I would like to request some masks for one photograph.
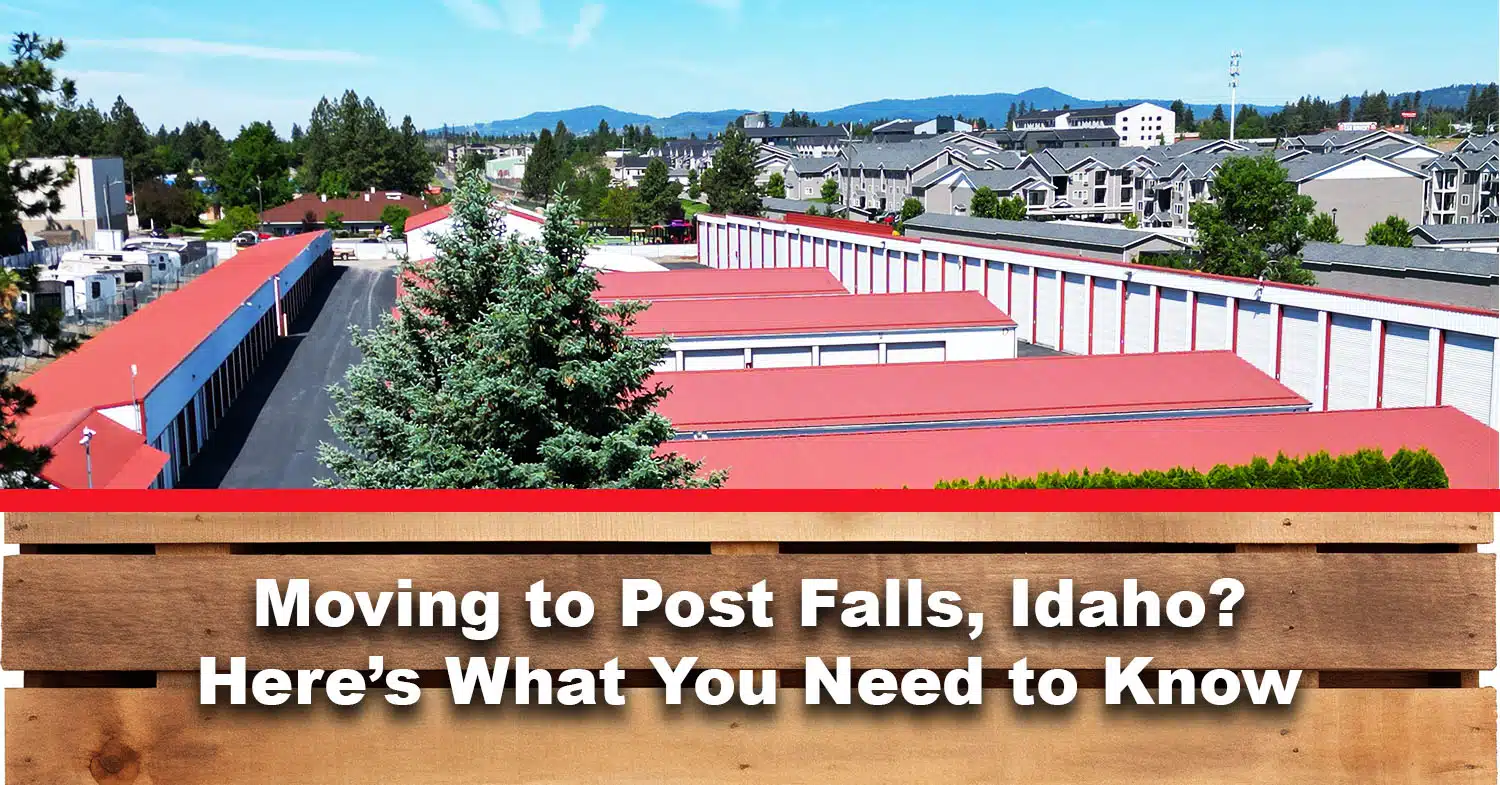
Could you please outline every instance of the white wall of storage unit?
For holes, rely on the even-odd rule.
[[[1015,328],[1007,326],[873,332],[823,333],[783,335],[746,335],[675,338],[656,367],[656,371],[683,371],[781,367],[796,367],[943,361],[958,361],[1015,358],[1017,348]]]
[[[1493,427],[1500,422],[1500,377],[1496,365],[1496,339],[1500,337],[1500,314],[1472,309],[1206,275],[1183,271],[943,240],[891,237],[744,217],[699,215],[699,261],[714,268],[750,268],[782,263],[761,249],[783,248],[786,267],[826,267],[852,292],[910,292],[977,289],[1018,323],[1018,338],[1080,354],[1230,349],[1312,401],[1314,410],[1452,405]]]

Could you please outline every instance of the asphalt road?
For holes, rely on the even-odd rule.
[[[184,487],[203,488],[309,488],[328,473],[317,460],[318,443],[336,440],[326,421],[332,407],[328,386],[342,383],[346,369],[360,359],[350,340],[349,325],[368,329],[393,307],[395,298],[394,263],[355,262],[337,265],[320,285],[302,319],[291,326],[291,336],[275,345],[261,368],[189,472]]]

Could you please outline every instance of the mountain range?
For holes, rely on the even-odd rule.
[[[995,93],[976,95],[950,95],[913,99],[881,99],[808,114],[819,124],[865,122],[885,118],[924,119],[939,115],[960,115],[985,118],[993,127],[1003,123],[1010,106],[1023,101],[1036,109],[1085,108],[1150,101],[1166,107],[1173,99],[1120,99],[1098,100],[1082,99],[1044,86],[1019,93]],[[535,112],[519,118],[448,127],[450,132],[460,134],[475,133],[485,136],[505,136],[526,134],[554,128],[559,121],[578,133],[589,133],[603,120],[616,130],[626,125],[651,126],[654,134],[660,137],[704,136],[720,132],[738,117],[752,110],[742,109],[690,112],[661,117],[629,112],[602,105],[593,105],[558,111]],[[1471,84],[1459,84],[1423,92],[1423,106],[1452,107],[1465,105]],[[1208,118],[1215,108],[1213,104],[1188,104],[1198,118]],[[1262,113],[1277,111],[1280,106],[1255,106]],[[772,123],[779,123],[782,112],[771,112]],[[1407,94],[1392,96],[1394,102]],[[428,133],[440,133],[442,129],[431,129]]]

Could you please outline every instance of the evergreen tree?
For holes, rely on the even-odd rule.
[[[526,162],[526,170],[521,183],[522,194],[528,199],[544,202],[550,197],[556,177],[562,161],[555,144],[555,136],[549,131],[543,129]]]
[[[1018,221],[1027,219],[1027,211],[1025,201],[1020,197],[1013,197],[1000,200],[997,213],[995,217],[1004,220],[1013,220]]]
[[[832,205],[838,203],[840,199],[840,191],[838,181],[832,178],[827,178],[822,185],[820,196],[825,203]]]
[[[756,170],[754,162],[754,147],[743,131],[737,128],[730,128],[721,139],[722,145],[714,155],[711,167],[712,175],[704,180],[703,185],[710,211],[719,214],[731,214],[749,216],[759,216],[761,211],[760,192],[756,185]]]
[[[669,171],[664,160],[660,158],[652,158],[639,184],[637,206],[638,217],[647,225],[663,223],[681,217],[682,211],[680,200],[681,192],[681,184],[669,180]]]
[[[398,302],[399,317],[386,316],[377,329],[354,337],[364,360],[347,372],[348,386],[332,388],[336,409],[329,422],[346,447],[322,444],[319,455],[340,486],[358,488],[661,488],[718,486],[724,474],[700,475],[701,466],[659,449],[675,436],[670,423],[654,411],[668,391],[649,379],[668,338],[641,340],[625,335],[643,304],[602,305],[592,296],[599,286],[594,270],[584,265],[588,238],[573,204],[562,197],[548,210],[541,243],[505,236],[501,214],[483,179],[469,171],[461,180],[453,202],[454,230],[438,239],[436,258],[421,265],[403,261],[400,274],[423,285],[408,287]]]
[[[764,189],[765,196],[773,198],[785,198],[786,194],[786,184],[784,175],[780,172],[775,172],[769,177]]]
[[[273,207],[291,201],[292,188],[289,176],[290,154],[288,146],[278,136],[270,123],[256,122],[244,128],[231,145],[223,164],[212,175],[218,186],[221,204],[226,207],[245,206],[257,209]]]
[[[696,200],[700,198],[702,191],[699,170],[690,168],[688,178],[688,187],[687,192],[690,199]]]
[[[106,120],[107,125],[102,152],[106,154],[120,157],[124,164],[126,185],[133,190],[135,182],[148,179],[163,173],[157,170],[152,139],[134,111],[122,97],[117,97]]]

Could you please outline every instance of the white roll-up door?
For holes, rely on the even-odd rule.
[[[1280,381],[1295,392],[1312,402],[1314,410],[1322,410],[1322,383],[1323,369],[1319,361],[1321,344],[1323,337],[1319,329],[1318,313],[1314,310],[1282,306],[1281,313]]]
[[[886,360],[887,364],[926,362],[943,362],[946,358],[946,342],[942,341],[926,342],[887,343]]]
[[[1034,307],[1037,322],[1036,329],[1036,344],[1058,349],[1059,305],[1059,284],[1057,271],[1037,269],[1038,278],[1036,284],[1036,300]]]
[[[1432,348],[1429,328],[1389,322],[1385,327],[1384,356],[1380,408],[1420,407],[1427,405],[1428,380]]]
[[[878,294],[890,292],[889,279],[890,257],[887,251],[882,250],[878,252],[872,252],[871,277],[870,291]]]
[[[1007,308],[1007,298],[1008,284],[1004,263],[995,261],[986,261],[987,295],[990,302],[995,305],[1004,312]]]
[[[1126,301],[1125,336],[1125,353],[1148,353],[1153,351],[1153,324],[1155,316],[1155,307],[1150,287],[1143,284],[1129,283],[1125,290]]]
[[[1116,354],[1120,352],[1119,339],[1119,299],[1120,283],[1116,280],[1095,278],[1093,297],[1093,354]]]
[[[903,282],[904,287],[902,291],[910,293],[923,291],[923,265],[921,255],[914,253],[906,253],[906,273]]]
[[[943,292],[944,264],[939,254],[932,252],[924,253],[924,272],[922,292]]]
[[[1157,350],[1161,352],[1178,352],[1190,349],[1190,323],[1191,313],[1189,309],[1188,292],[1169,288],[1160,288],[1160,310],[1158,324],[1159,336],[1155,343]]]
[[[741,369],[745,368],[745,353],[743,349],[716,349],[714,350],[700,350],[684,351],[683,356],[683,371],[695,371]]]
[[[943,261],[943,279],[941,291],[959,291],[963,289],[963,268],[961,258],[955,255],[945,254],[941,256]]]
[[[813,365],[811,346],[805,347],[785,347],[761,348],[752,350],[752,367],[759,369],[770,368],[809,367]]]
[[[820,365],[825,366],[854,365],[870,365],[879,363],[879,344],[856,344],[837,346],[821,346],[819,353]]]
[[[678,370],[677,365],[677,354],[674,350],[663,353],[653,367],[653,372],[673,372]]]
[[[765,244],[762,231],[757,227],[750,227],[748,235],[747,251],[744,257],[745,261],[744,266],[753,269],[762,268],[763,264],[763,252]]]
[[[814,249],[813,238],[807,236],[803,236],[799,243],[798,267],[810,267],[815,266],[814,259]]]
[[[1440,405],[1453,406],[1484,423],[1490,424],[1495,339],[1461,333],[1450,332],[1445,334],[1444,355],[1442,369]]]
[[[1088,354],[1089,336],[1089,307],[1085,276],[1078,274],[1064,274],[1063,285],[1063,331],[1061,348],[1065,351],[1076,354]]]
[[[838,256],[840,265],[840,279],[851,292],[855,283],[855,261],[856,257],[855,248],[852,243],[845,242],[839,244]]]
[[[964,257],[964,289],[984,292],[985,280],[984,264],[982,260],[976,258]]]
[[[1030,340],[1033,320],[1031,268],[1012,264],[1010,282],[1010,317],[1018,324],[1017,333],[1022,339]]]
[[[783,268],[789,266],[789,249],[787,237],[787,233],[783,231],[775,231],[773,238],[773,252],[774,267]]]
[[[1328,410],[1335,410],[1372,408],[1374,393],[1371,385],[1374,332],[1371,320],[1343,315],[1331,315],[1328,369]]]
[[[1272,318],[1270,305],[1266,303],[1240,301],[1237,307],[1235,334],[1236,351],[1239,356],[1267,374],[1274,376],[1275,370],[1275,362],[1271,352],[1275,331],[1275,324]]]
[[[1196,349],[1204,351],[1226,350],[1230,348],[1230,334],[1229,315],[1227,309],[1227,298],[1216,295],[1198,294],[1196,308]]]

